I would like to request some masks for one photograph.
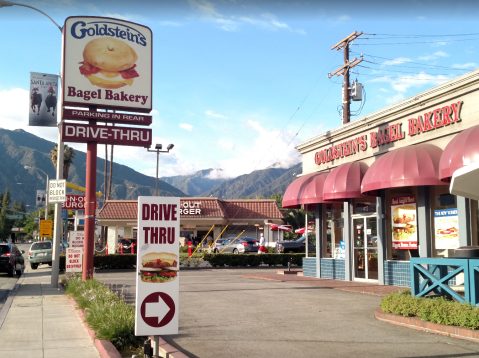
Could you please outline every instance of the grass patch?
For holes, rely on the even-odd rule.
[[[85,310],[85,320],[91,329],[95,330],[97,339],[109,340],[120,352],[126,350],[137,349],[147,337],[138,337],[134,335],[135,315],[135,308],[126,304],[123,297],[113,292],[100,282],[94,279],[88,280],[84,282],[81,279],[81,274],[68,274],[63,277],[66,283],[66,293],[75,299],[79,308]]]
[[[471,306],[469,303],[461,303],[449,300],[444,297],[431,298],[413,297],[408,289],[404,291],[393,293],[384,297],[381,302],[381,308],[383,312],[390,313],[407,317],[417,317],[424,321],[428,321],[445,325],[458,326],[476,330],[479,329],[479,308]]]

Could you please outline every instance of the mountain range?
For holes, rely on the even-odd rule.
[[[45,174],[40,171],[46,172],[50,178],[55,178],[56,174],[49,153],[57,143],[46,140],[20,129],[12,131],[0,128],[0,160],[2,167],[0,174],[0,192],[4,192],[4,188],[8,187],[12,200],[21,201],[32,209],[35,204],[36,190],[44,190],[46,186]],[[230,179],[212,179],[208,177],[213,169],[200,170],[191,175],[185,175],[159,178],[158,185],[159,195],[163,196],[196,197],[218,197],[224,199],[232,199],[266,197],[279,192],[283,194],[287,187],[301,171],[301,163],[288,169],[274,168],[259,170]],[[139,196],[155,195],[155,178],[140,173],[124,165],[114,163],[111,199],[135,199]],[[69,171],[68,182],[84,187],[85,183],[86,163],[86,153],[75,149],[75,156]],[[104,159],[97,158],[97,181],[96,190],[104,193]],[[83,193],[69,188],[67,193],[80,194]],[[25,169],[25,165],[39,169]]]

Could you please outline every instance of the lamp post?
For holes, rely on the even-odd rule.
[[[153,149],[147,149],[148,152],[155,152],[157,153],[157,157],[156,176],[156,185],[155,196],[158,196],[158,180],[159,162],[159,153],[169,153],[169,152],[172,148],[173,150],[174,144],[169,144],[166,151],[162,151],[162,144],[157,144],[156,143],[154,151]]]
[[[49,181],[49,177],[47,173],[40,169],[32,166],[26,166],[23,168],[28,169],[33,169],[38,170],[45,174],[46,176],[46,189],[45,208],[45,220],[48,220],[48,206],[49,208],[48,199],[48,193]],[[22,183],[16,183],[19,184],[24,184]]]
[[[258,241],[258,230],[259,224],[254,224],[254,225],[256,228],[256,238]]]
[[[56,288],[58,287],[59,267],[59,244],[62,231],[61,208],[61,203],[56,203],[55,206],[55,215],[54,213],[55,222],[53,238],[53,249],[51,283],[52,287]],[[58,142],[57,149],[58,147],[56,173],[56,179],[63,179],[63,143],[61,140],[61,127],[62,123],[61,120],[58,126]],[[42,11],[32,6],[12,2],[4,0],[0,0],[0,8],[7,7],[15,5],[30,8],[43,14],[51,21],[52,21],[63,35],[63,29],[52,18]],[[48,197],[48,176],[47,178],[47,199]],[[46,210],[46,218],[48,218],[48,210]],[[61,102],[60,109],[62,110],[63,107]]]

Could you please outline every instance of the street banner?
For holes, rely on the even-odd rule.
[[[46,205],[46,190],[37,190],[36,201],[36,208],[44,208]]]
[[[449,209],[435,210],[434,214],[435,232],[435,249],[454,249],[459,247],[458,213],[457,207],[453,209]]]
[[[30,72],[30,87],[29,110],[29,126],[42,126],[57,127],[57,122],[56,109],[58,102],[57,96],[58,90],[58,75]]]
[[[417,244],[416,201],[416,196],[404,196],[391,199],[392,225],[392,247],[395,249],[417,249]]]
[[[103,17],[73,16],[66,19],[63,29],[63,102],[63,106],[84,107],[95,106],[99,109],[116,109],[126,111],[149,113],[152,109],[152,32],[148,27],[127,21]]]
[[[66,195],[66,201],[62,203],[62,209],[85,210],[84,209],[85,195]]]
[[[66,201],[66,180],[64,179],[58,179],[54,180],[50,179],[49,181],[49,185],[48,200],[49,204],[60,203],[62,203]]]
[[[66,269],[66,272],[82,272],[82,268],[83,258],[82,260],[83,252],[83,248],[67,248],[66,251],[66,261],[65,265]]]
[[[72,248],[83,248],[84,246],[84,231],[72,231],[68,234],[70,234],[70,241],[69,246]]]
[[[63,123],[61,133],[61,140],[64,142],[75,142],[80,143],[95,142],[105,144],[110,144],[127,146],[150,147],[152,143],[152,129],[144,128],[109,126],[96,125],[72,123]]]
[[[52,230],[53,226],[52,224],[52,220],[40,220],[40,237],[52,237]]]
[[[138,242],[137,265],[136,300],[135,323],[135,336],[178,334],[179,301],[179,235],[180,231],[179,220],[180,197],[159,197],[147,196],[138,198]]]
[[[141,125],[148,126],[152,124],[152,116],[139,114],[118,113],[106,112],[93,111],[74,109],[64,109],[62,115],[62,119],[73,120],[81,120],[85,121],[96,120],[103,122],[107,122],[123,124],[136,125]]]

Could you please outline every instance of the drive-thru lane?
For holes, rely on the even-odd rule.
[[[179,335],[162,337],[189,356],[222,358],[247,357],[382,357],[479,357],[479,346],[473,342],[422,332],[377,321],[374,317],[374,311],[380,304],[380,297],[294,283],[275,282],[242,278],[242,274],[260,272],[276,272],[267,268],[263,269],[213,269],[183,270],[180,274],[180,320]],[[135,272],[99,272],[95,275],[98,279],[112,284],[130,294],[134,294]]]

